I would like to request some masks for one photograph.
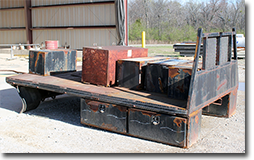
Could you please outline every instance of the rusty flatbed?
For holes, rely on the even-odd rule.
[[[171,62],[163,63],[152,63],[148,64],[146,73],[147,79],[147,91],[138,91],[120,87],[105,87],[81,82],[82,71],[68,72],[59,72],[45,76],[30,74],[23,74],[6,78],[6,82],[17,88],[19,94],[23,103],[22,112],[34,109],[39,105],[41,101],[48,97],[54,97],[60,94],[70,94],[81,98],[81,123],[87,125],[104,129],[111,131],[151,140],[180,147],[187,148],[196,142],[200,135],[202,114],[220,117],[231,117],[236,111],[236,102],[238,83],[238,72],[236,42],[236,33],[234,28],[232,32],[202,33],[201,27],[198,31],[194,60],[189,63],[170,65]],[[200,48],[203,40],[203,53],[200,64]],[[233,49],[233,60],[232,57],[232,47]]]
[[[156,93],[150,93],[143,91],[135,91],[131,90],[121,87],[106,87],[93,85],[89,84],[85,84],[80,81],[81,72],[80,71],[74,72],[58,74],[54,76],[43,76],[32,74],[23,74],[9,77],[5,80],[9,83],[14,86],[21,86],[34,88],[44,90],[55,92],[62,94],[66,94],[73,95],[83,98],[122,105],[130,107],[143,109],[147,109],[151,111],[161,111],[168,114],[178,114],[185,115],[187,114],[186,107],[187,102],[183,100],[170,99],[165,95],[160,94]]]

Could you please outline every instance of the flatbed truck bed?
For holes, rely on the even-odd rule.
[[[14,86],[20,86],[55,92],[59,94],[67,94],[76,96],[87,99],[100,101],[104,102],[111,103],[118,105],[123,105],[136,108],[143,109],[145,108],[152,111],[156,111],[160,110],[168,114],[181,114],[183,115],[187,113],[186,108],[186,101],[169,98],[165,95],[157,93],[151,93],[144,91],[138,91],[130,90],[126,88],[122,87],[106,87],[83,83],[80,81],[81,71],[76,72],[64,73],[53,76],[43,76],[32,74],[23,74],[15,76],[8,77],[7,82]]]
[[[23,103],[23,107],[22,112],[34,109],[39,105],[41,101],[48,97],[54,97],[60,94],[67,94],[76,96],[81,98],[81,123],[87,125],[119,133],[172,145],[185,148],[189,147],[197,141],[199,137],[201,128],[201,118],[202,114],[221,117],[230,117],[236,112],[236,100],[238,84],[238,79],[235,29],[231,32],[209,33],[202,33],[202,29],[198,29],[196,49],[191,73],[189,73],[191,77],[189,86],[187,99],[170,98],[163,94],[144,91],[136,91],[121,87],[106,87],[83,83],[81,81],[81,71],[57,73],[49,76],[44,76],[32,74],[22,74],[15,76],[7,77],[6,82],[17,88]],[[203,44],[202,67],[200,68],[200,61],[199,57],[201,42],[203,39]],[[175,73],[180,73],[181,67],[175,66]],[[234,52],[234,58],[232,59],[231,52],[233,46]]]

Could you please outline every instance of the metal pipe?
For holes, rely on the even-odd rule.
[[[10,47],[11,48],[10,53],[11,51],[11,57],[6,59],[10,60],[17,59],[14,57],[13,50],[13,46],[41,46],[38,44],[0,44],[1,47]]]
[[[13,70],[0,70],[0,72],[13,72],[17,74],[26,74],[26,72],[22,72]]]
[[[0,46],[39,46],[39,44],[0,44]]]

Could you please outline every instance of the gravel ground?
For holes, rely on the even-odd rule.
[[[22,104],[16,90],[11,86],[5,82],[5,78],[13,74],[10,72],[0,72],[0,152],[3,153],[246,153],[245,149],[245,63],[245,59],[239,59],[239,82],[241,82],[238,92],[237,99],[237,110],[235,115],[230,118],[221,118],[206,116],[202,116],[201,135],[197,143],[188,149],[184,149],[150,141],[123,135],[85,126],[80,123],[80,117],[79,98],[66,95],[58,96],[55,100],[47,99],[36,109],[22,114],[18,114]],[[0,54],[0,69],[11,69],[19,71],[28,72],[28,59],[17,57],[17,59],[11,60],[6,60],[10,54]],[[3,157],[8,158],[8,154],[4,154]],[[240,158],[238,155],[231,158]]]

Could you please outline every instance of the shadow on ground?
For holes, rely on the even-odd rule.
[[[48,98],[37,107],[39,108],[23,113],[24,114],[34,115],[43,117],[47,117],[51,119],[57,120],[71,124],[79,126],[83,126],[80,122],[80,98],[78,97],[66,95],[61,95],[56,97],[56,99]],[[22,104],[21,99],[15,88],[9,88],[11,89],[6,89],[0,90],[0,108],[2,108],[19,113],[20,112],[22,108]]]
[[[0,90],[0,108],[3,108],[9,110],[14,111],[19,113],[22,108],[22,104],[21,99],[18,94],[16,89],[14,88],[9,88],[11,89],[6,89]]]

